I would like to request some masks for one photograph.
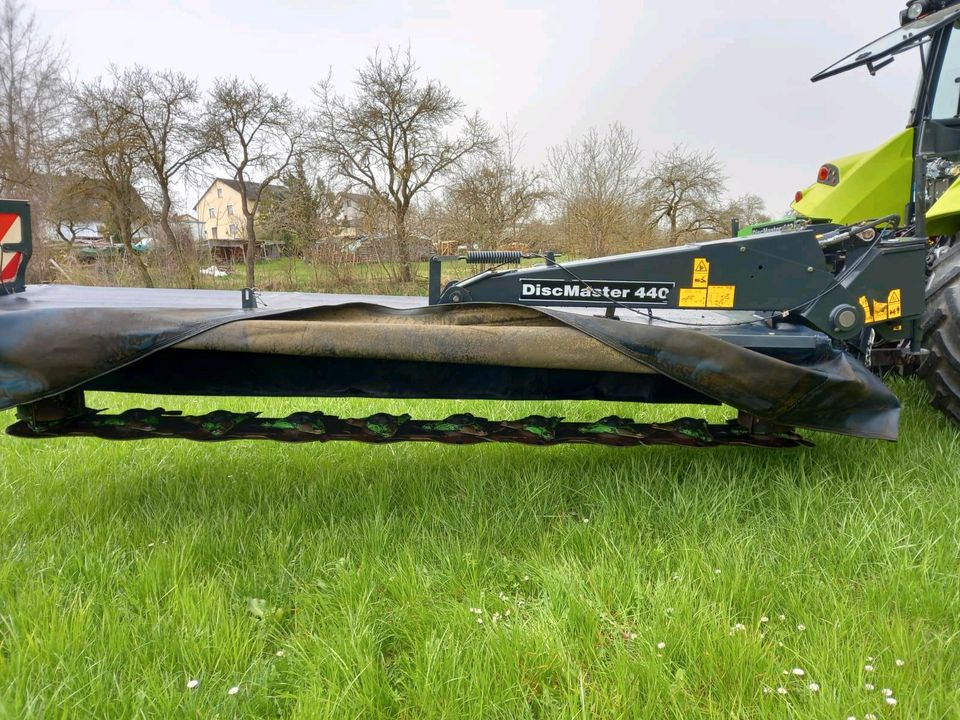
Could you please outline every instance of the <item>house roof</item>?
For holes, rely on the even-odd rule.
[[[219,182],[229,187],[237,192],[241,192],[241,186],[240,182],[231,178],[216,177],[211,183],[205,191],[201,194],[200,199],[207,195],[215,184]],[[246,195],[248,199],[255,200],[259,200],[260,187],[260,183],[247,181],[243,184],[246,186]],[[278,191],[283,189],[282,186],[270,183],[264,189],[268,191]],[[193,206],[194,211],[199,208],[200,200]]]

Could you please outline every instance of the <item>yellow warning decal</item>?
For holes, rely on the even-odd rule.
[[[901,289],[894,289],[889,292],[887,300],[887,313],[888,319],[895,319],[902,316],[901,293]]]
[[[874,299],[873,304],[873,321],[878,323],[886,321],[888,318],[888,304],[885,302],[882,303]]]
[[[736,286],[723,286],[716,285],[709,286],[707,292],[706,307],[711,308],[720,308],[729,309],[734,307],[734,303]]]
[[[901,289],[892,289],[887,295],[885,302],[875,299],[871,301],[865,296],[861,296],[858,301],[865,314],[865,320],[867,324],[871,324],[885,322],[895,320],[902,317],[902,304],[901,300],[902,296]]]
[[[706,306],[707,298],[707,289],[693,288],[695,289],[680,289],[679,298],[679,307],[686,308],[702,308]]]
[[[708,260],[704,258],[695,258],[693,262],[693,273],[692,284],[693,288],[706,288],[709,284],[709,272],[710,264]]]
[[[706,258],[694,258],[693,263],[692,284],[691,288],[680,289],[679,301],[678,305],[682,308],[705,308],[732,309],[734,305],[736,286],[713,286],[709,285],[710,263]]]

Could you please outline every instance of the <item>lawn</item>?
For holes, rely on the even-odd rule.
[[[809,433],[817,448],[790,450],[565,447],[561,448],[231,444],[150,441],[116,444],[92,440],[0,441],[3,558],[0,562],[0,714],[33,718],[831,718],[960,718],[960,434],[926,406],[920,384],[899,380],[893,387],[905,400],[903,440],[897,445]],[[274,415],[314,407],[342,415],[410,409],[420,418],[460,410],[457,403],[147,398],[99,394],[88,397],[92,407],[163,406],[194,411],[256,407]],[[549,411],[584,420],[615,412],[664,419],[702,411],[684,407],[641,409],[595,403],[470,403],[476,413],[502,417]]]

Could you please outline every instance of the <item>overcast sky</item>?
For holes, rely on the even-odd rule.
[[[424,73],[441,81],[495,125],[508,117],[524,138],[523,161],[541,164],[549,146],[619,120],[636,134],[648,157],[677,143],[715,152],[728,169],[730,194],[758,193],[775,215],[786,209],[796,190],[812,182],[821,162],[877,145],[905,125],[919,63],[916,50],[871,78],[863,69],[813,85],[808,80],[817,70],[898,25],[899,0],[845,0],[838,2],[711,0],[635,0],[631,2],[536,0],[330,2],[322,0],[29,0],[44,31],[65,42],[76,75],[85,80],[101,74],[111,62],[181,70],[209,83],[217,75],[253,75],[305,105],[312,102],[311,87],[331,69],[336,82],[347,89],[359,64],[378,47],[409,44]]]

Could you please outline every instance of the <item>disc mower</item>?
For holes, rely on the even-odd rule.
[[[111,439],[176,437],[205,441],[232,440],[488,443],[717,446],[727,444],[784,447],[805,444],[798,427],[892,441],[898,436],[899,401],[878,377],[879,371],[914,370],[926,379],[935,406],[960,423],[960,124],[960,0],[915,0],[901,13],[899,27],[817,74],[814,82],[862,66],[873,75],[907,50],[920,54],[922,71],[908,126],[878,148],[821,165],[813,185],[796,194],[792,217],[735,232],[729,239],[566,263],[552,253],[480,251],[431,258],[428,298],[116,288],[24,284],[31,251],[30,210],[24,202],[0,201],[0,324],[0,408],[17,407],[18,420],[6,432],[18,437],[92,436]],[[173,395],[410,398],[442,398],[452,402],[449,417],[429,419],[383,414],[343,419],[312,408],[280,418],[224,411],[194,417],[157,407],[107,413],[86,406],[85,390]],[[661,424],[617,416],[581,423],[545,416],[487,420],[468,412],[473,399],[532,400],[601,400],[638,403],[726,404],[737,411],[727,424],[712,424],[688,417]],[[477,274],[443,284],[442,268],[453,261],[476,265]]]

